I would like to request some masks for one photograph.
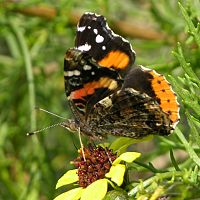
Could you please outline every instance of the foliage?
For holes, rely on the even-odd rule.
[[[62,0],[58,2],[34,0],[30,1],[4,1],[0,7],[0,83],[1,87],[0,104],[1,113],[0,118],[1,123],[0,128],[0,199],[18,199],[22,200],[31,199],[53,199],[56,195],[55,186],[58,179],[68,168],[67,161],[73,160],[76,149],[79,145],[78,136],[68,132],[60,127],[50,129],[35,136],[26,137],[26,133],[61,121],[63,120],[33,109],[37,106],[41,107],[69,118],[70,113],[64,93],[63,72],[63,58],[66,50],[73,46],[77,15],[81,14],[86,11],[92,11],[106,16],[114,28],[118,21],[125,21],[134,26],[135,30],[124,29],[120,26],[114,30],[128,37],[137,53],[137,63],[149,66],[166,75],[170,74],[168,78],[177,94],[181,105],[181,120],[175,132],[168,137],[157,137],[151,142],[145,142],[131,148],[143,153],[141,158],[128,166],[129,170],[135,169],[138,173],[129,176],[133,178],[124,188],[129,196],[139,199],[154,199],[167,195],[174,199],[186,199],[199,198],[200,174],[200,134],[200,70],[199,66],[200,54],[200,6],[198,0],[182,0],[178,4],[176,0],[167,1],[163,0],[159,1],[153,0],[147,2],[143,1],[110,1],[104,0],[88,1],[70,0],[66,1]],[[144,153],[143,148],[147,145],[154,147]],[[162,168],[157,167],[159,162],[166,163]],[[162,161],[155,161],[162,157]],[[169,161],[166,155],[171,156]]]

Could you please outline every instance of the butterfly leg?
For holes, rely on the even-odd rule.
[[[78,129],[79,139],[81,147],[81,149],[84,161],[86,161],[84,150],[84,147],[81,136],[81,132],[80,127]]]

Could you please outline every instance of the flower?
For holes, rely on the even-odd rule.
[[[100,147],[95,147],[91,145],[90,144],[88,148],[84,148],[84,156],[82,151],[81,149],[80,156],[76,159],[74,160],[73,164],[78,168],[79,186],[85,188],[96,180],[104,178],[106,173],[108,172],[111,167],[112,163],[116,158],[117,157],[115,153],[114,153],[109,149],[108,148],[104,149],[103,147],[99,146]]]
[[[72,163],[78,168],[76,169],[70,170],[65,173],[57,182],[56,189],[62,186],[70,184],[74,184],[74,188],[68,191],[63,193],[55,198],[54,200],[100,200],[104,198],[107,192],[109,183],[113,188],[119,187],[123,184],[124,176],[126,170],[126,166],[123,162],[129,163],[133,162],[137,158],[140,156],[140,153],[134,152],[128,152],[124,153],[117,157],[116,153],[114,153],[111,149],[100,147],[102,146],[95,147],[90,145],[87,149],[84,146],[84,151],[80,150],[80,156],[75,159]]]

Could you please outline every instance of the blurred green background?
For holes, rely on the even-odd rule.
[[[196,47],[191,38],[186,35],[186,25],[176,0],[162,1],[128,0],[121,1],[103,0],[61,0],[57,1],[49,0],[44,1],[38,0],[23,1],[17,0],[4,1],[0,0],[0,7],[0,131],[0,199],[40,200],[52,199],[56,194],[55,185],[59,177],[70,167],[69,161],[75,159],[79,146],[78,135],[75,135],[60,127],[52,128],[40,133],[36,136],[27,137],[25,133],[58,123],[63,120],[34,109],[35,105],[67,118],[71,115],[64,92],[63,61],[66,50],[74,45],[74,39],[78,20],[85,11],[95,12],[105,16],[109,24],[115,32],[124,36],[130,41],[137,54],[136,63],[155,69],[166,76],[170,73],[173,77],[182,76],[184,72],[177,61],[170,52],[176,48],[178,40],[181,44],[191,63],[195,73],[199,74],[199,52],[194,51]],[[165,146],[159,149],[160,139],[156,138],[150,145],[152,149],[150,153],[143,153],[146,160],[150,161],[170,150]],[[187,133],[189,128],[183,116],[179,126]],[[193,14],[199,16],[198,1],[193,0]],[[146,148],[146,144],[137,147],[141,152]],[[171,135],[171,139],[176,141],[175,135]],[[194,22],[199,20],[199,18],[194,18]],[[163,163],[168,162],[162,159]]]

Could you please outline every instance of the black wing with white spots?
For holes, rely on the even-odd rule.
[[[75,45],[79,50],[87,52],[90,55],[96,60],[99,65],[106,67],[110,67],[114,69],[119,70],[123,75],[127,71],[129,66],[134,63],[135,59],[135,53],[132,48],[130,43],[122,37],[114,33],[109,27],[106,20],[103,16],[92,13],[85,13],[81,18],[77,27],[77,32],[76,36]]]

